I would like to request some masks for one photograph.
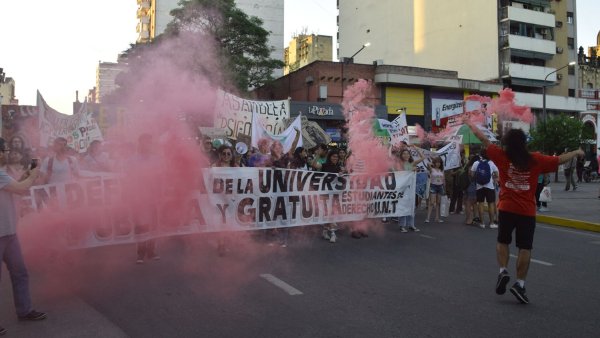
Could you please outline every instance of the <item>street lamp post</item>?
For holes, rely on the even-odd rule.
[[[341,95],[343,101],[344,93],[343,79],[344,73],[344,64],[349,64],[357,54],[358,54],[365,48],[369,46],[370,46],[370,42],[367,42],[362,45],[360,49],[356,52],[349,58],[343,58],[343,59],[341,63],[341,88],[342,92]]]
[[[553,71],[546,75],[543,86],[543,121],[545,125],[547,119],[546,104],[546,87],[547,87],[546,83],[547,79],[550,75],[555,73],[565,68],[570,66],[574,66],[577,62],[573,61]]]

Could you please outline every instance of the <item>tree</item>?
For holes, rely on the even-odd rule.
[[[165,38],[179,35],[186,32],[205,36],[211,36],[216,44],[216,50],[221,68],[227,78],[241,90],[245,91],[249,88],[262,86],[272,80],[272,71],[284,67],[283,61],[270,58],[271,49],[267,44],[269,32],[262,28],[262,20],[254,16],[250,17],[236,7],[234,0],[184,0],[180,2],[180,7],[170,12],[174,19],[168,26],[164,34]]]
[[[545,122],[539,123],[535,129],[531,131],[532,141],[530,144],[531,149],[543,151],[548,154],[559,154],[563,152],[567,149],[572,150],[580,147],[582,140],[582,131],[583,125],[581,121],[575,118],[571,118],[563,113],[558,116],[549,119]]]

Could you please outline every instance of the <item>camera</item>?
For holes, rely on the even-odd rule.
[[[32,169],[36,168],[39,164],[39,159],[35,158],[31,159],[30,169]]]

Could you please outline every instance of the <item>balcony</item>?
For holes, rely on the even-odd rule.
[[[519,54],[518,50],[523,52],[543,59],[551,59],[556,53],[556,42],[551,40],[546,40],[542,38],[535,38],[516,35],[506,35],[502,41],[502,47],[507,47],[511,49],[511,54]],[[517,53],[512,53],[513,50]]]
[[[533,10],[514,7],[510,6],[502,8],[501,19],[507,19],[511,21],[521,22],[526,23],[533,24],[538,26],[551,27],[555,27],[555,15],[547,13]]]
[[[555,68],[551,68],[538,66],[534,66],[514,63],[503,63],[502,66],[501,74],[503,77],[507,77],[524,79],[540,81],[544,81],[547,75],[550,74],[546,80],[550,82],[555,82],[557,79],[557,73],[549,74],[556,70]]]

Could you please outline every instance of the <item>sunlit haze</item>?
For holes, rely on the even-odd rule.
[[[90,0],[64,1],[29,0],[25,1],[0,1],[0,31],[2,35],[0,54],[0,68],[16,82],[16,96],[21,105],[36,105],[36,90],[40,90],[49,105],[64,113],[71,113],[76,89],[81,100],[95,84],[96,70],[99,61],[115,62],[118,54],[128,48],[136,39],[136,16],[137,4],[135,0],[114,0],[94,1]],[[307,32],[333,36],[334,49],[334,59],[337,59],[335,44],[337,11],[335,0],[285,0],[285,27],[284,37],[286,45],[294,33],[300,33],[305,27]],[[600,25],[596,17],[600,10],[600,2],[595,0],[578,0],[577,4],[578,46],[588,47],[595,44]]]

